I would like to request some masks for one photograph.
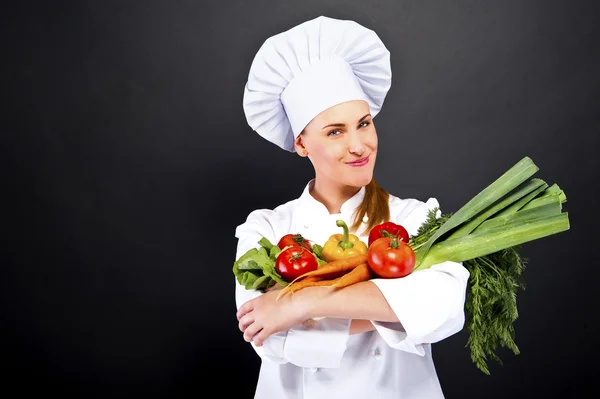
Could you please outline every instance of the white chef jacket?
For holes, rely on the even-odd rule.
[[[412,273],[402,278],[392,279],[375,278],[370,281],[376,284],[399,319],[400,323],[373,322],[376,330],[349,336],[350,319],[324,318],[310,326],[300,325],[272,335],[265,340],[261,348],[250,343],[262,360],[254,399],[436,399],[444,397],[433,363],[431,345],[460,331],[465,323],[464,307],[469,273],[462,264],[448,261]],[[299,233],[312,242],[323,245],[332,234],[341,232],[335,221],[342,218],[350,227],[354,212],[364,197],[365,187],[343,204],[339,214],[330,214],[325,206],[313,198],[309,191],[314,183],[314,178],[306,186],[301,196],[273,209],[257,209],[249,214],[246,221],[235,229],[238,242],[236,259],[252,248],[259,248],[258,240],[265,236],[275,245],[284,234]],[[390,221],[403,225],[412,236],[426,218],[428,210],[440,206],[434,197],[424,202],[414,199],[403,199],[390,195]],[[236,303],[238,308],[247,301],[260,295],[261,291],[247,290],[236,281]],[[369,242],[364,218],[362,229],[355,233],[363,242]]]

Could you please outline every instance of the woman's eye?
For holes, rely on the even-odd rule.
[[[363,122],[358,126],[362,127],[366,127],[371,123],[366,121],[364,122]]]
[[[338,130],[333,130],[329,132],[328,131],[328,136],[334,135],[338,135],[335,133],[340,133],[340,131]]]

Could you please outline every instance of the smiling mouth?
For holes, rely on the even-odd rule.
[[[347,164],[351,166],[362,166],[368,163],[369,159],[369,156],[368,156],[352,162],[348,162]]]

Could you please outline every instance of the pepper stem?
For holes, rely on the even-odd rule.
[[[342,247],[344,249],[348,249],[353,247],[354,245],[349,239],[349,229],[346,223],[342,220],[336,220],[336,225],[343,228],[343,240],[342,240],[338,242],[338,246]]]

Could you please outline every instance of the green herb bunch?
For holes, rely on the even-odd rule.
[[[472,360],[478,368],[486,374],[490,374],[487,362],[491,359],[502,365],[502,361],[496,353],[499,346],[508,348],[516,355],[520,353],[515,341],[515,334],[514,323],[518,317],[517,302],[517,291],[525,289],[525,282],[523,276],[526,260],[519,254],[522,244],[483,256],[463,261],[463,265],[470,273],[467,291],[465,309],[467,316],[465,328],[469,333],[467,344],[470,350]],[[452,217],[452,213],[442,214],[438,219],[436,215],[438,208],[429,211],[426,220],[421,226],[415,236],[411,237],[410,245],[415,248],[427,241],[448,219]]]

